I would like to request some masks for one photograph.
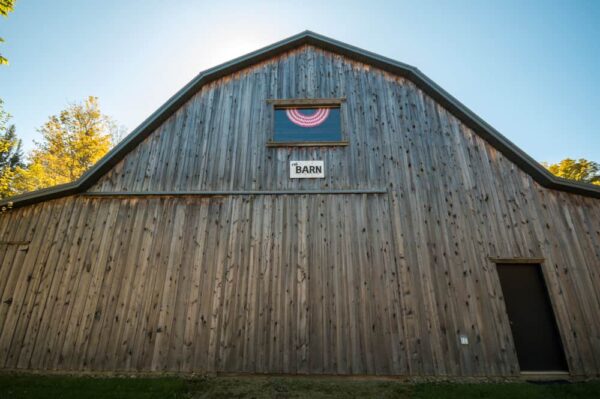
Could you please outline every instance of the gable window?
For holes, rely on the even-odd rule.
[[[342,133],[341,106],[341,100],[270,100],[274,105],[273,111],[274,121],[272,140],[267,144],[271,146],[313,146],[336,145],[347,145]]]

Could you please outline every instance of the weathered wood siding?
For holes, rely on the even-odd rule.
[[[93,187],[91,192],[312,189],[388,189],[386,194],[145,197],[138,198],[74,196],[9,211],[0,216],[0,367],[41,369],[144,370],[422,375],[515,375],[519,371],[496,270],[489,258],[544,258],[542,266],[572,375],[600,375],[600,200],[544,189],[468,128],[406,80],[314,48],[305,47],[207,85]],[[272,124],[268,98],[347,98],[341,112],[350,146],[341,148],[266,148]],[[288,161],[292,159],[325,159],[327,178],[320,180],[289,180]],[[470,336],[470,346],[459,346],[458,333]]]

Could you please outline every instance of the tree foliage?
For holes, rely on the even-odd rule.
[[[15,185],[20,192],[31,191],[47,187],[70,182],[78,178],[90,167],[108,152],[113,143],[113,138],[118,132],[116,125],[110,118],[101,113],[97,98],[91,96],[82,102],[71,105],[57,115],[51,116],[48,120],[39,130],[42,136],[42,141],[35,142],[35,147],[29,156],[29,161],[26,167],[19,169],[15,181]]]
[[[23,156],[21,140],[16,135],[15,126],[11,125],[6,129],[4,133],[0,133],[0,199],[14,195],[18,193],[18,189],[14,183],[15,178],[23,166],[22,161]]]
[[[566,158],[558,163],[552,164],[544,164],[545,167],[552,173],[557,176],[568,179],[598,185],[600,185],[600,164],[585,159],[573,160],[575,159]]]
[[[21,140],[17,137],[14,125],[8,125],[11,116],[3,110],[3,102],[0,98],[0,199],[16,194],[16,191],[13,182],[18,169],[23,166],[22,161],[23,156],[21,146]]]
[[[0,0],[0,13],[3,17],[7,17],[9,13],[13,11],[16,0]],[[0,54],[0,65],[4,64],[8,64],[8,60],[5,58]],[[0,43],[4,42],[4,41],[0,36]]]
[[[4,16],[4,17],[8,16],[8,13],[12,12],[14,9],[15,0],[0,0],[0,15]]]

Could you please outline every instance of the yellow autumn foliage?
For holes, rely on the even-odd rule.
[[[25,192],[70,182],[78,178],[109,151],[113,142],[114,121],[101,113],[97,98],[90,96],[84,102],[71,105],[57,115],[51,116],[39,131],[42,136],[42,140],[35,143],[35,147],[29,156],[29,161],[26,167],[17,168],[14,184],[18,191]]]
[[[545,167],[552,173],[557,176],[567,179],[589,183],[597,185],[600,185],[600,166],[598,163],[584,159],[575,160],[573,159],[567,158],[555,164],[544,164]]]

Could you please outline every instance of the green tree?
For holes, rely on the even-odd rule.
[[[0,134],[0,199],[14,195],[18,193],[18,188],[15,187],[14,180],[19,171],[23,166],[22,159],[23,157],[21,140],[16,136],[15,127],[16,126],[12,125],[5,130],[5,132]]]
[[[0,0],[0,13],[3,17],[7,17],[9,13],[13,11],[14,9],[14,5],[16,0]],[[8,60],[5,58],[0,54],[0,65],[4,64],[8,64]],[[0,36],[0,43],[4,42],[4,41]]]
[[[18,168],[14,186],[21,192],[35,190],[72,181],[76,179],[108,152],[113,144],[113,137],[119,133],[115,123],[107,116],[101,113],[97,98],[91,96],[82,102],[71,105],[57,115],[51,116],[48,120],[39,130],[42,136],[42,141],[34,142],[35,147],[29,155],[29,161],[25,168]]]
[[[598,185],[600,185],[600,164],[584,159],[575,160],[567,158],[559,162],[560,163],[550,164],[544,163],[543,165],[552,173],[557,176],[568,179]]]
[[[18,169],[23,166],[22,162],[23,154],[22,155],[21,141],[16,135],[16,130],[14,125],[8,125],[11,116],[3,110],[3,102],[0,98],[0,199],[16,194],[16,192],[13,181]]]

